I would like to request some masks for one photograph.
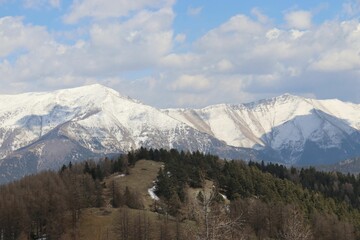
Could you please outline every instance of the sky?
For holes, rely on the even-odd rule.
[[[336,98],[360,104],[360,0],[296,1],[281,0],[277,1],[259,0],[248,1],[238,0],[76,0],[0,0],[0,94],[47,91],[99,83],[114,89],[123,94],[159,108],[180,107],[203,107],[209,105],[223,103],[238,104],[276,96],[286,93],[318,99]]]

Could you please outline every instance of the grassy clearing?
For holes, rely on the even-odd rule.
[[[150,205],[154,203],[154,200],[149,197],[148,189],[152,187],[158,172],[162,165],[162,163],[144,160],[139,160],[134,167],[129,170],[129,175],[124,176],[120,174],[114,174],[103,181],[107,187],[104,190],[105,207],[101,208],[95,208],[83,209],[76,236],[76,239],[93,240],[103,239],[112,240],[118,239],[114,231],[114,226],[115,225],[121,210],[119,209],[112,208],[109,203],[111,197],[109,191],[112,181],[114,181],[117,187],[119,187],[121,191],[125,190],[126,186],[140,194],[146,210],[136,210],[125,208],[120,209],[127,209],[131,218],[135,218],[140,215],[145,216],[151,221],[153,225],[161,225],[163,221],[162,216],[160,216],[156,213],[148,211],[150,209]],[[154,229],[151,234],[157,239],[158,233],[156,226],[149,226]],[[63,239],[74,239],[69,232],[63,236]],[[174,220],[169,220],[168,223],[174,225]]]
[[[116,226],[121,226],[120,219],[124,218],[124,210],[129,218],[129,230],[131,234],[130,239],[137,239],[136,235],[140,231],[144,231],[144,222],[146,222],[147,230],[149,235],[147,239],[159,239],[163,238],[170,239],[175,239],[180,236],[183,239],[187,239],[195,233],[196,226],[193,221],[178,222],[175,218],[150,211],[150,207],[155,201],[149,197],[148,189],[152,187],[156,178],[158,172],[163,163],[145,160],[141,160],[136,163],[136,167],[130,168],[130,174],[126,176],[119,174],[114,174],[103,181],[107,187],[104,190],[105,207],[101,208],[91,208],[83,210],[80,219],[77,230],[76,237],[69,232],[63,235],[63,239],[92,240],[114,240],[119,239],[119,231],[116,230]],[[113,180],[118,188],[119,187],[121,191],[125,190],[126,186],[132,190],[136,191],[141,195],[145,208],[142,210],[129,209],[128,207],[117,208],[112,208],[109,203],[111,197],[109,190]],[[195,195],[200,189],[191,193]],[[213,186],[210,182],[206,185]],[[142,224],[142,229],[138,226]]]
[[[114,180],[116,184],[120,189],[121,191],[125,190],[126,186],[130,188],[133,191],[137,191],[141,196],[145,209],[150,209],[150,205],[153,204],[154,200],[150,198],[148,191],[154,184],[153,182],[155,181],[159,170],[163,163],[153,161],[143,160],[138,161],[134,167],[129,170],[130,174],[126,176],[116,175],[111,176],[107,181],[106,179],[106,185],[109,186],[111,185],[111,181]]]
[[[85,210],[82,215],[76,239],[81,240],[113,240],[120,239],[119,237],[120,233],[116,231],[116,226],[121,226],[119,220],[123,215],[123,211],[127,211],[129,218],[129,232],[130,234],[129,239],[137,239],[136,235],[144,231],[144,218],[147,222],[148,239],[160,239],[166,235],[168,239],[176,239],[177,234],[183,239],[187,239],[186,235],[191,233],[195,227],[193,222],[187,222],[177,223],[175,219],[146,210],[136,210],[123,207],[124,208],[112,209],[98,209],[94,208]],[[63,239],[71,239],[70,235],[66,235]]]
[[[105,208],[101,209],[97,208],[92,208],[90,209],[86,209],[82,214],[79,226],[78,234],[79,238],[77,239],[82,239],[87,240],[85,239],[94,240],[107,239],[111,240],[116,238],[112,230],[112,224],[114,220],[116,213],[116,209],[111,209]]]

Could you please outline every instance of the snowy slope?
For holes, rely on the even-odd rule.
[[[59,91],[52,93],[34,93],[9,96],[0,96],[0,101],[4,103],[10,102],[12,104],[1,104],[0,109],[0,124],[1,128],[0,143],[4,152],[14,150],[29,144],[45,135],[57,127],[66,124],[61,130],[70,137],[80,142],[86,147],[95,151],[99,150],[103,151],[102,147],[108,151],[112,150],[114,141],[117,141],[116,146],[120,143],[121,148],[128,149],[140,147],[144,142],[151,141],[149,137],[154,128],[161,127],[160,131],[168,133],[166,141],[170,144],[175,134],[169,134],[177,129],[180,131],[188,127],[172,118],[166,116],[157,110],[149,106],[144,105],[134,100],[122,96],[118,93],[108,88],[98,85],[91,85],[91,86]],[[97,145],[92,144],[93,137],[97,139]]]
[[[336,149],[355,155],[359,154],[356,148],[360,143],[359,135],[360,125],[360,105],[349,103],[345,103],[338,100],[318,100],[299,97],[286,94],[278,97],[247,104],[233,105],[219,105],[211,106],[201,109],[171,109],[163,110],[166,114],[195,128],[200,131],[208,133],[234,147],[241,147],[252,148],[269,153],[269,151],[276,152],[278,161],[292,164],[301,161],[305,152],[307,152],[306,146],[315,143],[317,150],[330,151]],[[345,146],[353,149],[344,149],[344,143],[350,146]]]
[[[228,156],[234,156],[242,151],[231,147],[210,135],[199,131],[163,113],[159,110],[124,96],[109,88],[96,84],[83,87],[43,93],[31,93],[16,95],[6,95],[0,96],[0,179],[2,174],[9,175],[10,167],[27,166],[29,172],[58,167],[65,163],[106,154],[117,153],[141,147],[188,149],[192,151],[199,150],[205,152],[218,152]],[[31,159],[31,167],[24,164]],[[1,173],[1,167],[6,168],[6,173]]]
[[[331,163],[360,155],[360,105],[333,100],[318,100],[299,97],[287,94],[274,98],[246,104],[230,105],[223,104],[211,106],[201,109],[172,109],[160,110],[124,96],[109,88],[97,84],[83,87],[40,93],[28,93],[16,95],[0,95],[0,182],[12,179],[41,170],[58,168],[63,164],[125,151],[141,147],[164,148],[175,148],[216,154],[226,158],[260,159],[291,164],[318,164]]]

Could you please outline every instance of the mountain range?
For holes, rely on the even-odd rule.
[[[124,152],[142,147],[155,148],[172,148],[216,154],[227,159],[263,160],[292,165],[307,165],[332,164],[348,158],[360,156],[360,105],[336,100],[318,100],[285,94],[278,97],[245,104],[232,105],[228,104],[215,105],[199,109],[158,109],[122,95],[115,90],[96,84],[87,86],[50,92],[28,93],[13,95],[0,95],[0,182],[6,182],[45,169],[55,169],[71,161],[74,162]]]

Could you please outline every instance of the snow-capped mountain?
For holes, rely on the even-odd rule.
[[[121,96],[118,92],[97,84],[83,87],[44,93],[29,93],[17,95],[0,95],[0,182],[14,178],[45,169],[58,168],[65,163],[129,150],[141,147],[188,149],[192,151],[199,150],[203,152],[217,152],[230,156],[243,155],[242,150],[230,146],[210,135],[197,130],[173,118],[157,109],[143,104],[135,100]]]
[[[252,148],[258,151],[262,159],[289,164],[317,164],[332,163],[350,157],[360,155],[360,105],[342,102],[338,100],[315,100],[286,94],[278,97],[247,104],[233,105],[215,105],[200,109],[168,109],[163,111],[174,118],[179,120],[194,128],[211,135],[231,146],[238,147]]]
[[[59,168],[63,164],[125,151],[141,147],[164,148],[174,148],[213,153],[228,158],[255,159],[292,164],[318,164],[331,163],[355,156],[360,156],[360,105],[333,100],[316,100],[293,96],[287,94],[275,98],[247,104],[231,105],[224,104],[211,106],[201,109],[157,109],[121,95],[117,92],[101,85],[96,84],[78,88],[39,93],[28,93],[16,95],[0,95],[0,182],[8,181],[39,170]]]

